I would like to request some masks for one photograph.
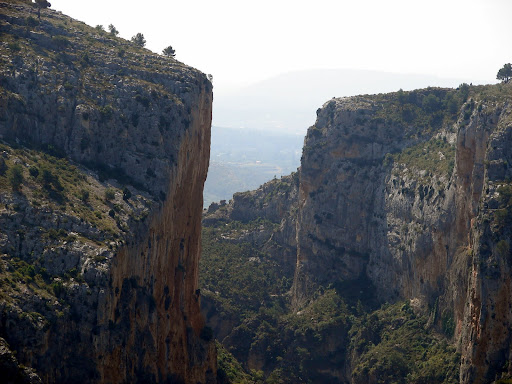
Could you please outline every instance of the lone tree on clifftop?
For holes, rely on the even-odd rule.
[[[136,35],[131,38],[131,41],[137,45],[141,46],[139,47],[144,47],[146,43],[146,41],[143,34],[141,33],[137,33]]]
[[[163,55],[169,57],[175,57],[175,50],[171,47],[173,46],[167,46],[162,52]]]
[[[38,18],[40,21],[40,12],[42,8],[47,8],[51,6],[51,5],[52,4],[45,0],[35,0],[35,3],[38,9]]]
[[[119,32],[113,24],[110,24],[108,27],[109,30],[111,35],[117,36],[119,33]]]
[[[507,63],[498,71],[497,75],[497,79],[503,81],[504,83],[508,83],[508,82],[512,77],[512,65],[511,63]]]

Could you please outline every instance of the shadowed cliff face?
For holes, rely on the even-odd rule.
[[[294,304],[300,307],[317,288],[318,284],[325,285],[338,280],[356,278],[364,272],[373,244],[382,241],[383,232],[374,226],[381,219],[375,211],[383,211],[384,200],[382,194],[384,183],[384,175],[381,164],[384,154],[390,151],[399,144],[404,134],[394,127],[386,127],[378,130],[366,123],[368,118],[372,118],[376,111],[376,107],[372,102],[361,97],[347,100],[331,100],[318,114],[317,124],[309,129],[305,142],[301,166],[299,194],[299,211],[297,219],[297,264],[293,292]]]
[[[478,141],[472,145],[475,158],[483,159],[484,165],[479,185],[482,196],[475,207],[477,213],[471,222],[470,235],[471,265],[468,276],[468,287],[461,327],[461,346],[462,352],[461,381],[466,383],[483,383],[492,381],[497,377],[512,375],[510,364],[511,332],[512,317],[510,309],[512,305],[511,300],[511,237],[512,219],[511,183],[512,171],[510,167],[512,157],[511,142],[512,127],[511,112],[509,107],[506,103],[488,122],[481,125],[485,127],[492,123],[492,130],[487,130],[485,152],[480,151],[481,145]]]
[[[211,104],[203,92],[192,115],[191,128],[184,138],[177,161],[178,166],[172,172],[166,200],[150,221],[147,235],[140,241],[119,251],[112,265],[112,285],[105,308],[98,308],[98,318],[105,327],[114,324],[109,338],[99,334],[98,341],[109,353],[104,359],[102,381],[119,381],[119,368],[136,356],[140,361],[139,365],[126,366],[127,373],[121,377],[121,381],[132,381],[139,376],[139,370],[158,381],[181,377],[186,382],[203,382],[207,379],[213,380],[216,366],[214,345],[201,339],[204,321],[200,313],[198,285],[198,265],[200,253],[201,222],[202,204],[202,192],[208,166]],[[120,343],[111,343],[117,339]]]
[[[0,301],[1,322],[0,335],[5,338],[21,363],[34,368],[44,382],[128,382],[141,381],[164,382],[214,382],[216,373],[215,347],[204,331],[204,321],[199,310],[198,271],[203,186],[208,168],[212,106],[212,87],[205,75],[172,59],[159,56],[51,10],[42,10],[40,24],[35,18],[35,9],[25,2],[0,2],[0,21],[3,32],[0,77],[0,136],[3,150],[2,165],[9,169],[18,164],[25,178],[18,191],[7,188],[6,173],[2,173],[0,197],[5,207],[0,213],[2,228],[0,247],[5,278],[12,282]],[[11,279],[10,273],[30,268],[27,277]]]

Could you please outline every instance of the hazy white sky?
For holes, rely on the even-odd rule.
[[[424,74],[495,82],[496,71],[505,63],[512,61],[511,43],[512,27],[509,18],[512,13],[512,0],[307,0],[264,0],[254,1],[232,0],[87,0],[51,0],[52,8],[93,26],[114,24],[123,38],[128,38],[141,31],[147,40],[147,47],[156,53],[171,44],[175,49],[179,60],[213,75],[215,90],[219,93],[282,73],[294,70],[317,68],[348,68]]]

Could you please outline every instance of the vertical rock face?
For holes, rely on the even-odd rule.
[[[299,196],[299,211],[297,219],[297,264],[293,292],[294,306],[301,306],[320,285],[326,285],[330,282],[354,278],[364,274],[370,253],[379,249],[385,235],[381,226],[385,205],[383,192],[385,174],[382,170],[382,159],[386,153],[399,148],[404,133],[393,127],[379,127],[367,124],[367,117],[375,114],[377,108],[370,99],[361,98],[331,100],[319,111],[317,123],[309,129],[305,142],[301,166]]]
[[[479,181],[481,197],[477,207],[478,213],[473,220],[470,233],[471,265],[461,333],[462,363],[461,368],[461,383],[486,383],[504,375],[511,375],[510,358],[512,317],[511,316],[511,253],[510,248],[511,240],[511,183],[512,171],[510,167],[512,156],[512,122],[510,116],[510,108],[506,103],[492,119],[494,129],[487,131],[485,153],[478,155],[478,146],[474,153],[476,158],[484,159],[484,167],[483,176]]]
[[[510,86],[476,88],[451,121],[446,112],[441,118],[415,99],[429,97],[427,93],[414,95],[415,104],[424,109],[413,109],[394,95],[332,99],[319,111],[316,124],[308,130],[300,172],[299,209],[296,220],[297,232],[297,260],[292,301],[298,309],[311,298],[315,290],[332,282],[353,280],[362,276],[371,280],[382,300],[401,298],[413,299],[438,310],[443,320],[453,322],[454,334],[462,353],[461,382],[488,382],[510,372],[510,296],[510,188],[511,126],[509,114]],[[448,100],[451,96],[443,90],[432,90],[437,98]],[[425,125],[420,118],[423,113],[429,113],[430,123]],[[415,116],[408,118],[411,110]]]
[[[215,377],[215,354],[214,345],[201,339],[204,321],[200,313],[198,285],[198,269],[202,205],[202,192],[208,166],[209,152],[209,137],[211,106],[211,95],[201,94],[193,113],[190,130],[185,136],[177,158],[178,166],[174,170],[163,206],[150,221],[147,235],[132,246],[127,246],[120,250],[112,265],[112,286],[108,293],[104,308],[99,308],[98,319],[105,326],[113,324],[109,339],[100,334],[96,341],[102,350],[108,351],[103,360],[104,364],[100,370],[102,381],[113,382],[133,381],[139,378],[142,371],[149,380],[160,381],[182,379],[186,382],[198,382],[213,381]],[[132,362],[133,356],[137,356],[137,364]],[[119,367],[123,367],[120,377]]]
[[[42,10],[40,23],[35,18],[35,9],[27,2],[0,2],[0,22],[4,36],[0,69],[0,137],[4,142],[4,162],[9,168],[19,163],[27,176],[18,192],[7,189],[0,191],[5,208],[0,214],[2,225],[0,250],[6,273],[21,264],[33,265],[32,269],[41,279],[12,281],[13,294],[7,292],[0,302],[1,323],[0,334],[18,354],[19,363],[33,367],[44,382],[214,382],[216,374],[215,348],[205,329],[199,306],[198,270],[203,187],[208,167],[212,105],[212,87],[205,75],[172,59],[162,57],[50,10]],[[62,158],[59,162],[75,172],[76,191],[53,166],[56,161],[53,155]],[[10,147],[7,143],[14,143],[22,148]]]
[[[298,319],[324,297],[324,292],[352,295],[370,300],[377,296],[377,303],[408,300],[404,308],[410,307],[425,320],[424,327],[451,341],[461,355],[459,377],[461,383],[485,383],[512,376],[511,356],[512,302],[511,270],[512,260],[512,123],[511,112],[512,89],[510,84],[478,87],[461,86],[458,90],[428,88],[411,92],[333,99],[317,111],[317,122],[307,131],[300,170],[294,175],[293,192],[285,194],[276,193],[279,181],[269,182],[256,191],[235,195],[230,203],[222,207],[212,206],[204,219],[206,226],[218,223],[245,222],[267,219],[276,224],[260,243],[257,232],[249,229],[236,239],[218,225],[223,240],[249,241],[256,250],[273,251],[268,245],[273,244],[275,252],[268,252],[285,272],[293,269],[286,260],[295,255],[294,279],[291,291],[292,312],[287,319]],[[335,382],[377,382],[378,378],[361,371],[362,350],[353,348],[345,355],[349,341],[343,339],[343,325],[337,324],[337,339],[324,332],[324,349],[313,349],[324,365],[310,374],[325,374]],[[248,367],[272,372],[273,363],[265,360],[268,345],[262,347],[260,334],[255,335],[252,344],[244,345],[241,340],[250,340],[248,329],[257,328],[255,317],[229,334],[212,322],[217,332]],[[361,336],[367,344],[382,342],[374,333],[378,316],[375,312],[362,322],[369,324]],[[291,348],[298,339],[295,334],[285,346]],[[375,366],[370,359],[366,368]]]
[[[297,266],[293,292],[295,306],[301,306],[319,285],[366,276],[375,284],[383,300],[401,297],[430,297],[441,290],[439,278],[446,273],[448,241],[454,209],[447,201],[454,196],[449,184],[453,174],[447,165],[453,161],[453,127],[441,127],[428,131],[416,125],[393,119],[394,113],[402,113],[399,106],[393,105],[391,97],[384,99],[375,96],[331,100],[319,111],[317,123],[308,131],[301,168],[299,211],[297,222]],[[407,150],[426,152],[431,150],[428,146],[438,139],[441,143],[434,150],[440,153],[426,153],[434,161],[447,163],[446,169],[421,169],[421,164],[415,165],[413,157],[407,159],[399,154]]]

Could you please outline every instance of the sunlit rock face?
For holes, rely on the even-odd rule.
[[[245,232],[233,241],[249,241],[256,249],[264,250],[287,273],[295,274],[290,296],[292,313],[300,314],[327,289],[348,289],[361,286],[360,297],[371,297],[381,303],[409,300],[417,313],[428,317],[428,326],[441,331],[461,352],[460,379],[463,383],[486,382],[512,374],[509,367],[511,317],[510,256],[512,149],[510,109],[511,87],[507,84],[477,87],[464,86],[456,90],[431,88],[416,91],[333,99],[317,111],[317,121],[308,131],[304,145],[301,166],[290,182],[286,178],[269,182],[257,190],[238,194],[225,206],[212,205],[204,218],[205,225],[220,226],[225,221],[250,222],[259,218],[266,219],[275,224],[271,231],[257,230]],[[251,346],[241,346],[240,336],[223,328],[221,316],[210,308],[212,326],[227,346],[251,353],[239,356],[251,369],[273,369],[264,363],[265,355]],[[358,359],[357,353],[347,357],[344,364],[326,363],[334,380],[352,380],[351,372]],[[344,340],[340,339],[337,346],[342,349]]]
[[[203,187],[208,168],[212,106],[212,86],[204,74],[173,59],[163,57],[49,9],[41,9],[41,20],[37,21],[37,10],[26,1],[0,2],[0,22],[6,43],[1,46],[0,85],[0,137],[3,141],[2,164],[9,168],[18,163],[26,175],[19,192],[3,186],[0,197],[5,206],[0,212],[2,271],[9,273],[24,263],[34,266],[32,277],[12,282],[0,299],[1,335],[16,352],[19,363],[33,368],[43,382],[216,382],[216,349],[204,329],[204,321],[199,309],[198,272]],[[75,175],[74,181],[65,179],[68,171]],[[41,174],[28,173],[36,167]]]
[[[303,306],[318,288],[337,281],[350,281],[362,276],[369,277],[382,301],[406,298],[422,303],[424,308],[436,308],[444,319],[450,318],[454,325],[454,340],[462,352],[461,383],[488,382],[501,374],[509,374],[510,332],[510,191],[512,144],[509,100],[510,86],[488,86],[475,89],[456,113],[454,119],[423,126],[416,118],[404,123],[405,109],[395,94],[330,100],[319,110],[316,124],[309,129],[305,142],[300,173],[298,207],[296,222],[297,265],[291,299],[296,308]],[[403,118],[394,120],[398,112]]]

